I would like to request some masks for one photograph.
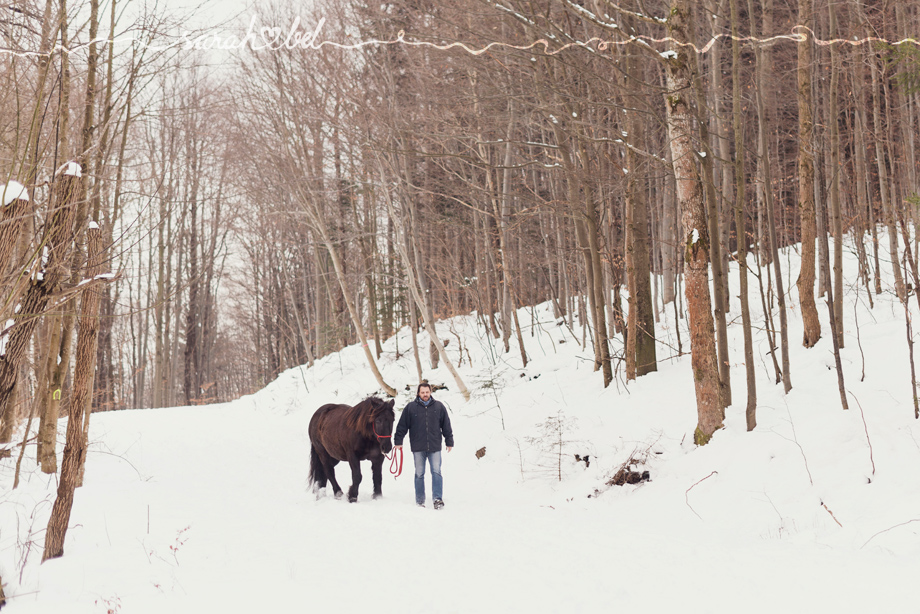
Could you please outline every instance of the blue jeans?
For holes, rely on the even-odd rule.
[[[415,467],[415,485],[416,503],[420,505],[425,503],[425,463],[427,458],[432,476],[432,495],[434,500],[442,499],[443,489],[443,481],[441,473],[441,451],[433,452],[413,452]]]

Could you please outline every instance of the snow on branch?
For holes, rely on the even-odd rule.
[[[30,201],[27,189],[23,185],[16,181],[9,181],[3,188],[2,192],[0,192],[0,200],[2,200],[2,206],[9,206],[14,200]]]
[[[78,177],[82,177],[82,170],[80,165],[76,162],[70,161],[61,166],[56,172],[55,175],[63,174],[64,175]]]

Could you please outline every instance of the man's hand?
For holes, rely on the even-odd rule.
[[[394,448],[397,449],[402,449],[403,445],[394,445]]]
[[[449,453],[452,449],[452,447],[448,446],[447,449],[447,450]]]

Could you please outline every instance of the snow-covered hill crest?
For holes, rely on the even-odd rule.
[[[593,367],[592,350],[581,346],[581,327],[559,325],[547,304],[519,311],[529,363],[524,368],[516,345],[509,354],[469,316],[439,322],[438,331],[474,396],[465,403],[445,368],[424,373],[431,382],[449,387],[434,394],[451,412],[457,447],[444,458],[445,510],[414,507],[411,458],[398,481],[385,474],[382,500],[371,501],[368,465],[357,504],[313,495],[306,482],[309,447],[306,425],[317,406],[334,401],[353,403],[378,390],[357,346],[283,373],[261,391],[224,405],[94,414],[85,485],[78,492],[64,557],[39,566],[41,540],[56,485],[25,457],[20,488],[11,492],[13,466],[2,464],[3,497],[0,503],[0,567],[12,613],[272,611],[493,612],[663,611],[706,612],[899,612],[913,609],[912,582],[920,568],[920,428],[913,414],[903,308],[891,294],[877,296],[872,310],[852,279],[847,291],[845,348],[842,353],[850,410],[841,410],[829,339],[808,350],[798,346],[801,331],[796,312],[791,313],[792,390],[787,396],[775,380],[761,313],[755,313],[758,404],[756,430],[746,432],[740,325],[731,326],[735,405],[727,409],[725,427],[702,449],[691,444],[696,412],[689,355],[677,356],[678,328],[687,352],[686,325],[663,316],[658,325],[660,370],[627,385],[621,376],[606,390]],[[386,342],[380,364],[385,379],[400,391],[397,408],[407,404],[418,380],[407,330]],[[649,473],[650,481],[616,486],[614,477],[621,468]]]

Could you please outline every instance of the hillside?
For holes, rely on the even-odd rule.
[[[912,582],[920,571],[920,424],[914,419],[903,309],[891,292],[876,297],[872,310],[852,278],[846,292],[846,344],[842,356],[851,410],[841,410],[823,302],[820,306],[825,336],[814,349],[803,349],[793,286],[790,341],[793,389],[788,396],[774,381],[760,309],[755,310],[758,401],[757,430],[746,433],[740,323],[732,326],[734,405],[727,410],[725,427],[702,449],[692,444],[696,413],[689,353],[677,358],[677,326],[687,352],[686,322],[665,318],[658,325],[660,370],[626,385],[621,375],[605,390],[587,349],[580,347],[581,329],[558,325],[547,304],[519,311],[530,363],[523,369],[516,347],[507,353],[468,316],[440,322],[438,328],[474,397],[464,403],[445,368],[427,373],[429,380],[449,387],[434,394],[450,408],[457,444],[444,460],[445,510],[417,509],[413,502],[411,457],[397,481],[384,472],[383,499],[371,500],[369,463],[357,504],[313,495],[306,482],[309,448],[307,425],[314,409],[327,401],[356,402],[376,389],[357,345],[319,360],[313,368],[291,368],[259,393],[222,405],[113,412],[93,415],[85,486],[78,491],[63,558],[40,565],[42,537],[56,484],[25,458],[21,486],[12,492],[13,465],[0,465],[0,568],[9,602],[4,614],[321,611],[358,612],[904,612],[916,609]],[[396,407],[404,407],[416,382],[408,332],[387,340],[381,366],[385,379],[401,391]],[[632,469],[649,472],[650,481],[619,486],[608,483],[632,458]],[[797,276],[793,252],[786,281]],[[346,469],[338,466],[340,482],[349,484]]]

